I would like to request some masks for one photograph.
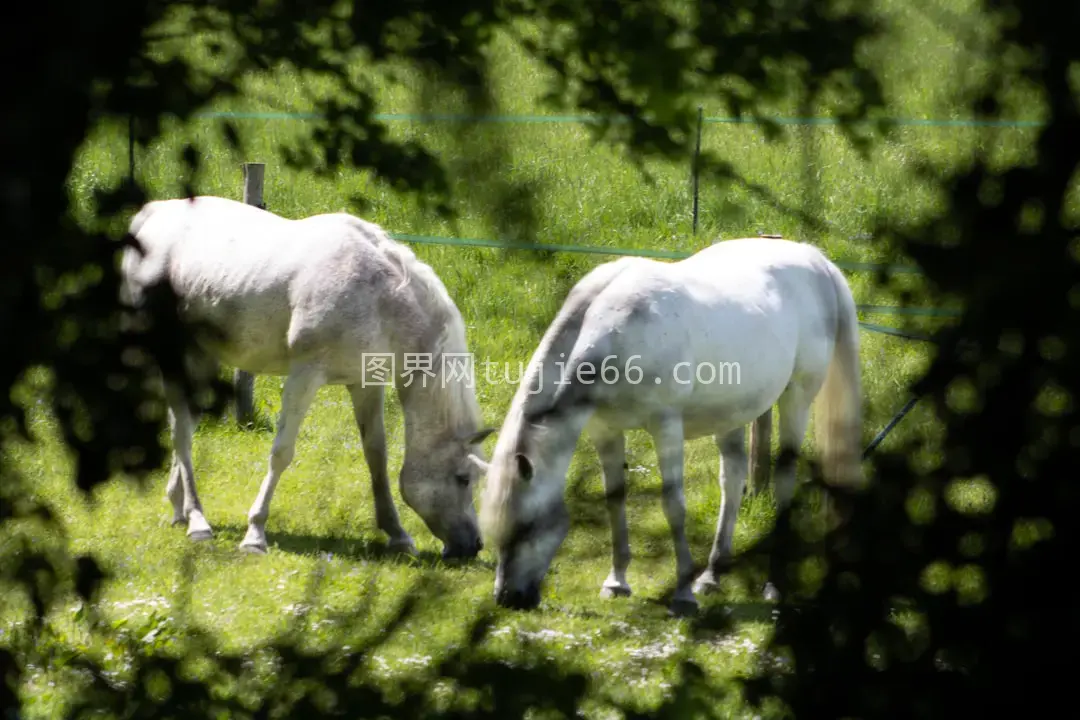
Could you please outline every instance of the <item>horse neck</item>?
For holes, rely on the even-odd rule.
[[[514,404],[520,408],[523,414],[550,409],[558,391],[565,391],[568,387],[561,385],[574,346],[581,328],[581,318],[575,314],[568,313],[558,316],[539,344],[522,378]]]
[[[437,438],[462,437],[479,429],[482,418],[475,391],[475,368],[466,368],[473,376],[461,375],[459,367],[451,367],[457,363],[472,363],[473,359],[467,352],[464,340],[463,324],[456,317],[434,323],[430,333],[420,334],[426,337],[436,336],[434,343],[419,343],[411,342],[402,347],[414,346],[398,353],[403,364],[405,352],[418,353],[431,358],[431,366],[425,366],[434,376],[426,375],[419,371],[414,372],[411,379],[402,376],[404,365],[396,373],[395,384],[404,415],[406,434],[410,442],[428,440],[432,443]]]
[[[502,472],[489,473],[481,509],[480,522],[485,531],[498,545],[514,525],[515,472],[510,466],[516,453],[522,452],[534,462],[545,461],[553,463],[542,476],[552,478],[561,488],[565,486],[565,475],[578,440],[591,414],[587,404],[569,403],[535,428],[527,419],[531,415],[560,409],[553,407],[560,400],[558,393],[572,389],[558,384],[566,370],[592,300],[630,263],[618,261],[597,267],[577,284],[544,335],[530,361],[498,438],[491,465],[499,464]],[[572,392],[560,399],[572,401],[577,393]]]
[[[423,437],[433,438],[451,436],[462,437],[480,428],[481,416],[474,391],[465,381],[456,379],[445,379],[437,357],[431,369],[435,374],[434,378],[417,373],[409,387],[404,387],[404,381],[397,387],[405,422],[406,433],[410,438]]]
[[[471,367],[472,378],[450,377],[444,362],[473,362],[468,352],[463,319],[446,290],[431,268],[419,260],[405,247],[389,241],[382,248],[383,252],[400,266],[406,278],[399,290],[411,285],[413,290],[405,292],[407,309],[403,306],[400,313],[412,321],[400,324],[394,338],[399,363],[404,363],[405,353],[418,353],[432,361],[428,368],[435,377],[416,371],[407,387],[408,378],[400,376],[406,367],[402,364],[395,374],[394,382],[402,405],[408,439],[433,440],[451,435],[458,437],[478,430],[482,418],[475,392],[475,369]],[[457,356],[451,359],[446,354]]]
[[[550,418],[538,427],[526,420],[523,404],[518,401],[512,408],[503,429],[499,435],[491,463],[501,471],[495,473],[493,482],[491,472],[485,488],[479,519],[484,533],[497,545],[501,545],[515,526],[515,483],[511,478],[517,476],[513,466],[516,453],[522,453],[536,466],[542,467],[532,483],[526,493],[538,492],[549,497],[565,493],[566,476],[577,442],[591,413],[586,409],[574,408],[554,419]]]
[[[564,449],[568,445],[571,453],[591,413],[587,406],[555,408],[555,404],[560,402],[559,394],[576,389],[564,384],[566,368],[581,325],[580,319],[572,317],[559,318],[540,343],[524,374],[511,407],[505,441],[510,452],[539,453],[546,454],[547,449]],[[536,428],[527,418],[534,413],[546,413],[553,410],[557,411]],[[500,432],[500,443],[504,437]]]

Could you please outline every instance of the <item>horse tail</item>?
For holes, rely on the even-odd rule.
[[[840,270],[832,263],[825,260],[836,296],[837,319],[834,346],[825,381],[816,404],[815,420],[817,440],[825,479],[832,485],[851,486],[862,481],[861,454],[862,401],[861,394],[861,367],[859,355],[859,330],[856,306],[850,288]]]

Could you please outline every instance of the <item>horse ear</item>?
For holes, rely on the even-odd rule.
[[[467,436],[465,440],[468,445],[478,444],[482,442],[490,435],[496,431],[496,428],[492,427],[488,427],[479,430]]]
[[[526,482],[531,481],[533,474],[533,466],[531,462],[524,454],[518,453],[514,456],[517,462],[519,476]]]
[[[480,470],[481,473],[486,474],[489,470],[490,464],[471,452],[467,457],[468,461]]]

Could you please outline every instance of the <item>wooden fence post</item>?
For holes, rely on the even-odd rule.
[[[246,426],[254,421],[254,379],[252,375],[240,369],[235,369],[234,374],[235,408],[236,418],[239,425]],[[243,203],[264,208],[263,196],[265,164],[261,163],[244,163],[243,168],[244,185],[243,190]]]

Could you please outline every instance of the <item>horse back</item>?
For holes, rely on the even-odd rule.
[[[611,408],[624,415],[618,421],[637,423],[638,411],[682,405],[684,412],[734,418],[733,423],[749,422],[769,407],[796,375],[822,375],[827,366],[835,333],[836,295],[819,251],[810,246],[787,241],[753,239],[716,244],[681,262],[639,264],[617,275],[589,300],[572,352],[568,353],[559,402],[587,402]],[[581,382],[577,368],[591,368],[591,382]],[[607,377],[619,377],[611,383],[600,376],[603,364],[608,366]]]
[[[386,253],[380,245],[391,242],[376,226],[343,213],[319,215],[292,221],[249,205],[216,196],[149,202],[130,224],[141,251],[125,256],[125,274],[132,288],[167,279],[180,299],[184,316],[213,325],[225,339],[219,350],[225,361],[256,373],[285,373],[290,363],[305,354],[335,355],[335,346],[382,346],[389,330],[379,321],[394,290],[406,278],[402,260]]]

